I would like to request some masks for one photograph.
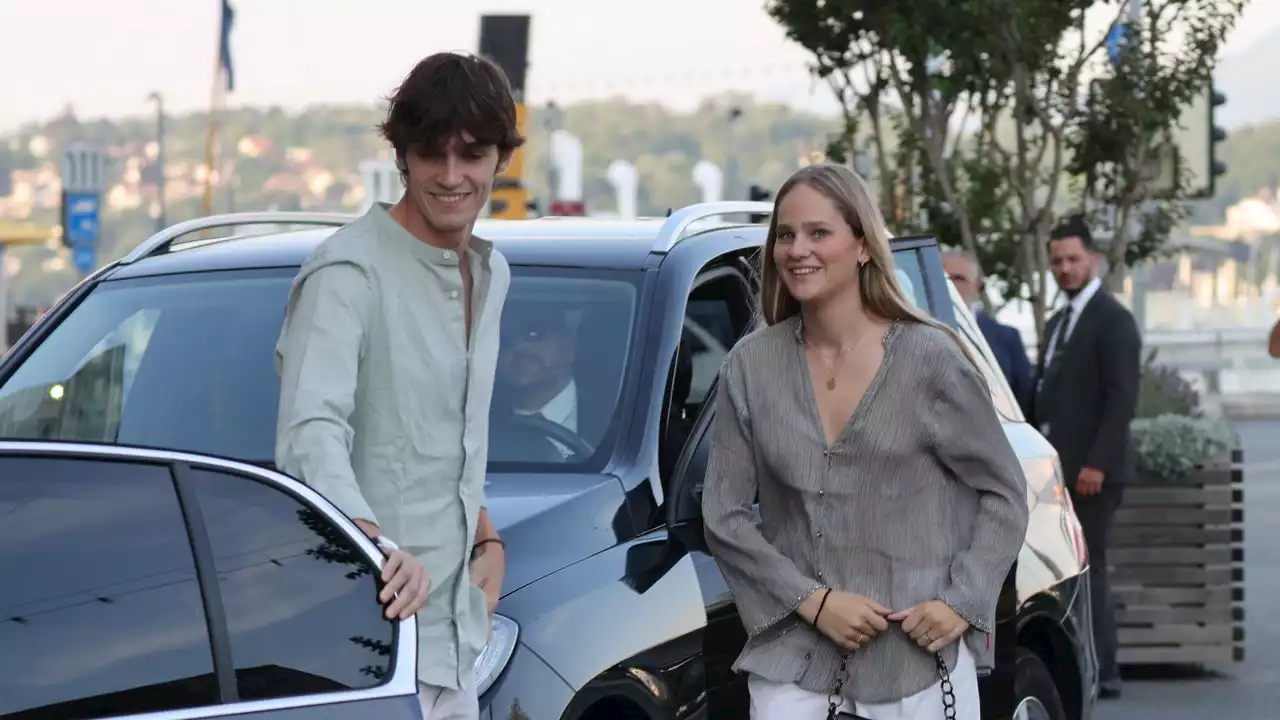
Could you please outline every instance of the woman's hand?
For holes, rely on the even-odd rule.
[[[901,621],[903,631],[919,645],[930,653],[935,653],[955,642],[970,628],[969,623],[959,616],[952,608],[939,600],[930,600],[907,610],[900,611],[887,616],[890,620]]]
[[[818,590],[801,607],[801,614],[820,631],[840,646],[849,650],[858,650],[889,626],[886,617],[892,612],[873,600],[855,593],[830,590]]]

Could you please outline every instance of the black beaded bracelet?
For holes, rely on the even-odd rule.
[[[821,613],[830,594],[831,589],[827,588],[825,593],[820,603],[819,609],[815,614],[814,619],[812,624],[816,626]]]
[[[484,545],[492,543],[497,544],[505,550],[505,543],[499,538],[494,537],[481,540],[474,545],[471,554],[473,558],[477,555],[476,554]]]

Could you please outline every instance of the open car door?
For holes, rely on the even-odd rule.
[[[354,524],[309,487],[273,471],[236,462],[183,453],[106,445],[0,441],[0,710],[4,718],[86,718],[157,713],[176,719],[227,715],[304,720],[342,715],[408,720],[420,717],[416,677],[416,619],[388,622],[377,599],[382,554]]]

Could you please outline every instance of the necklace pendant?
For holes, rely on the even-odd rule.
[[[833,376],[827,381],[826,386],[829,391],[835,389],[837,384],[836,377]]]

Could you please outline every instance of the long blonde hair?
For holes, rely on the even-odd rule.
[[[881,319],[920,323],[943,330],[955,341],[974,367],[978,367],[974,357],[954,330],[916,307],[905,295],[896,277],[887,227],[868,186],[857,173],[843,165],[824,163],[806,166],[793,174],[777,192],[767,237],[761,257],[760,314],[766,324],[773,325],[800,314],[800,303],[786,289],[773,255],[777,237],[778,209],[782,200],[797,186],[806,185],[820,192],[834,204],[846,223],[865,244],[869,260],[859,267],[859,291],[862,303],[868,312]]]

